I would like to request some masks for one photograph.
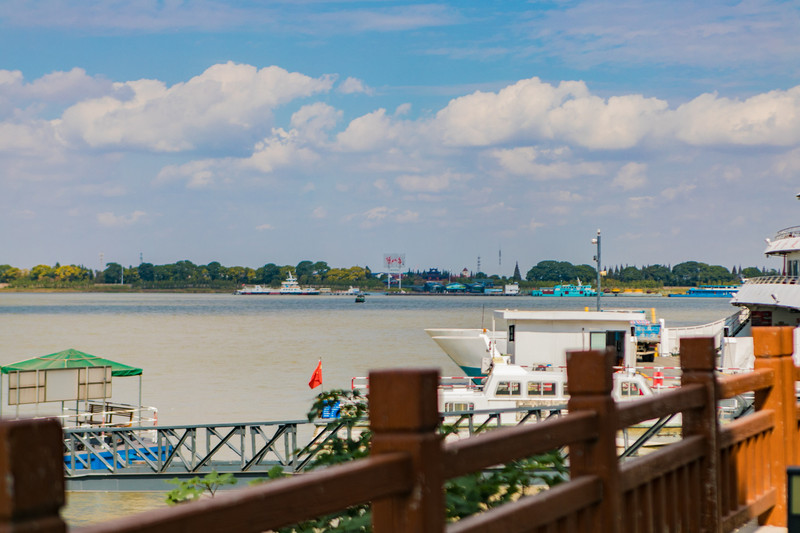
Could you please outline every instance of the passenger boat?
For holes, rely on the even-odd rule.
[[[702,286],[689,288],[686,293],[674,294],[669,294],[668,297],[681,297],[702,298],[706,298],[710,297],[715,298],[731,298],[736,295],[739,289],[739,286],[718,285],[704,285]]]
[[[290,271],[287,279],[283,281],[280,288],[276,289],[259,285],[255,285],[249,286],[245,285],[240,289],[236,290],[234,294],[239,295],[319,295],[321,291],[318,289],[301,287],[296,279]]]
[[[652,324],[648,321],[644,310],[601,311],[527,311],[506,309],[493,311],[493,324],[499,321],[506,323],[506,331],[497,332],[493,326],[491,330],[439,328],[430,328],[425,330],[447,355],[469,376],[485,375],[492,358],[509,354],[511,363],[528,367],[547,366],[564,367],[566,363],[566,350],[604,349],[611,346],[616,352],[619,366],[635,367],[637,362],[638,334],[642,334],[642,339],[651,342],[650,336],[659,334],[654,330],[660,329],[661,324]],[[641,327],[648,329],[646,337]]]
[[[536,289],[531,291],[531,296],[548,297],[597,297],[597,292],[589,285],[583,285],[578,278],[578,284],[576,285],[567,284],[561,285],[557,285],[551,288],[546,288]]]
[[[522,407],[539,407],[544,410],[553,409],[560,410],[566,407],[569,397],[566,372],[549,367],[533,370],[517,365],[507,364],[501,357],[494,361],[491,371],[479,385],[470,380],[465,380],[461,383],[453,384],[444,383],[440,388],[439,399],[439,410],[443,413],[462,411],[475,411],[512,409]],[[654,395],[648,380],[644,376],[630,369],[613,373],[614,383],[612,394],[617,401],[627,401]],[[510,412],[500,414],[502,423],[513,423],[517,413]],[[504,414],[508,420],[503,420]]]

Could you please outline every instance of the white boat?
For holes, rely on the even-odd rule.
[[[321,291],[317,289],[301,287],[296,279],[290,271],[287,279],[281,283],[281,287],[277,289],[266,286],[258,285],[244,286],[240,289],[236,290],[234,294],[239,295],[319,295]]]
[[[290,271],[287,278],[285,281],[283,281],[279,290],[279,294],[284,295],[317,295],[321,293],[318,289],[308,288],[302,288],[294,277]]]
[[[250,286],[244,285],[241,289],[237,289],[233,294],[240,295],[262,295],[279,294],[278,290],[267,286],[255,285]]]
[[[509,354],[511,363],[527,367],[549,366],[563,368],[566,364],[566,351],[573,350],[604,349],[611,346],[616,352],[619,366],[636,367],[637,340],[634,335],[637,325],[646,322],[645,311],[524,311],[507,309],[493,311],[493,325],[498,321],[506,323],[505,331],[470,329],[431,328],[425,330],[447,355],[469,376],[485,375],[492,358]]]
[[[569,396],[567,384],[567,373],[558,369],[530,370],[517,365],[507,363],[501,358],[497,358],[486,378],[479,385],[468,379],[456,384],[449,384],[445,381],[440,388],[439,397],[439,412],[446,413],[465,411],[493,411],[523,407],[539,407],[545,410],[560,410],[566,407]],[[612,394],[617,401],[628,401],[654,395],[647,378],[631,369],[613,373],[614,383]],[[520,412],[506,412],[500,414],[501,423],[507,424],[516,422]]]
[[[483,329],[429,328],[424,330],[454,362],[464,371],[467,376],[478,376],[485,375],[488,370],[488,363],[494,357],[499,357],[507,352],[507,336],[505,331],[500,332]]]

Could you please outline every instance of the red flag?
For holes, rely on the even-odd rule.
[[[322,377],[321,360],[320,360],[313,373],[309,382],[309,387],[312,389],[318,386],[322,385]]]

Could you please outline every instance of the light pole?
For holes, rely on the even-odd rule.
[[[596,310],[599,311],[601,310],[601,243],[601,232],[598,228],[596,238],[592,239],[592,243],[597,245],[597,249],[596,254],[594,258],[597,264],[597,285],[596,289],[597,295]]]

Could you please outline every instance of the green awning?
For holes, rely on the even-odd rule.
[[[3,375],[15,371],[37,370],[50,369],[95,367],[110,366],[112,370],[112,376],[118,377],[142,375],[142,369],[130,366],[72,349],[68,349],[63,351],[39,357],[2,366],[1,368]]]

